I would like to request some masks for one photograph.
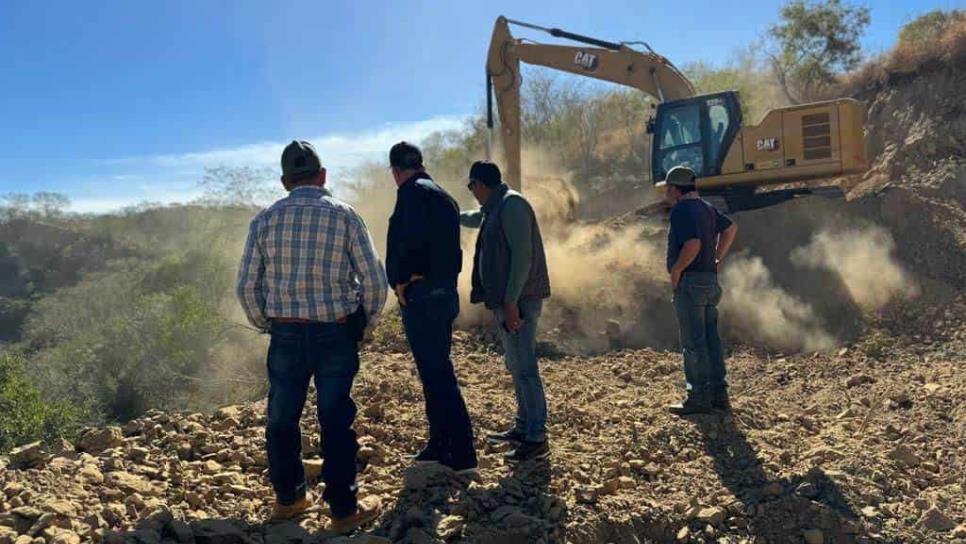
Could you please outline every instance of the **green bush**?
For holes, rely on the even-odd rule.
[[[198,382],[225,342],[245,343],[250,335],[232,326],[219,312],[230,286],[231,267],[218,256],[200,251],[190,251],[152,262],[126,262],[117,264],[106,272],[91,275],[76,286],[61,290],[39,301],[28,321],[24,335],[28,348],[35,351],[39,380],[45,390],[60,395],[85,408],[98,421],[128,420],[151,408],[180,409],[195,407],[188,399],[197,399]]]
[[[71,438],[77,429],[78,411],[67,403],[45,400],[37,386],[27,376],[27,361],[21,357],[3,353],[0,357],[0,453],[4,453],[19,445],[38,440],[50,440],[61,437]]]
[[[899,46],[935,45],[947,30],[953,25],[966,19],[966,11],[962,10],[947,11],[943,10],[934,10],[918,17],[902,27],[899,36]]]

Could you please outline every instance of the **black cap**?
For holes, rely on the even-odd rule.
[[[472,164],[468,177],[472,180],[476,180],[481,182],[488,187],[496,187],[502,183],[502,175],[500,169],[495,163],[488,161],[477,161]]]
[[[283,177],[289,180],[295,181],[318,174],[321,170],[321,164],[317,153],[313,146],[308,142],[303,140],[295,140],[286,146],[282,153],[281,162]]]
[[[390,167],[397,168],[402,170],[413,169],[419,169],[423,168],[423,158],[421,150],[416,145],[403,141],[392,146],[389,155]]]

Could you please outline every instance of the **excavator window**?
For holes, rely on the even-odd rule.
[[[718,93],[660,104],[653,121],[652,176],[655,181],[663,180],[668,170],[674,166],[681,165],[689,166],[701,177],[721,174],[721,165],[741,125],[741,114],[737,94],[732,91]]]
[[[722,154],[722,145],[731,123],[728,110],[722,99],[713,99],[708,101],[708,106],[707,108],[710,125],[714,129],[709,144],[709,163],[713,165],[717,165]]]
[[[703,156],[701,132],[701,112],[699,103],[694,102],[665,110],[659,120],[660,156],[660,167],[665,174],[671,167],[678,165],[686,165],[698,172],[703,172]]]

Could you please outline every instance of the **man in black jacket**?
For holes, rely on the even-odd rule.
[[[392,174],[398,187],[396,205],[390,220],[387,245],[387,272],[390,285],[395,291],[400,304],[404,328],[414,357],[423,387],[430,436],[427,444],[415,458],[415,462],[439,462],[460,472],[476,470],[477,462],[470,419],[458,384],[450,355],[453,322],[460,311],[456,281],[462,266],[459,209],[457,204],[424,170],[421,151],[412,144],[401,142],[391,148],[389,155]]]

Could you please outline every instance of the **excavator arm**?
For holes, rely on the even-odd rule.
[[[647,51],[639,51],[624,43],[615,43],[511,20],[501,16],[495,23],[486,65],[487,83],[488,126],[493,130],[492,98],[495,94],[500,121],[501,139],[506,167],[505,180],[516,189],[520,189],[522,184],[521,170],[520,97],[521,82],[520,62],[542,66],[638,89],[662,102],[686,98],[696,95],[691,82],[667,59],[655,53],[645,44]],[[514,38],[508,29],[511,24],[546,32],[553,36],[587,44],[592,47],[540,44]]]

